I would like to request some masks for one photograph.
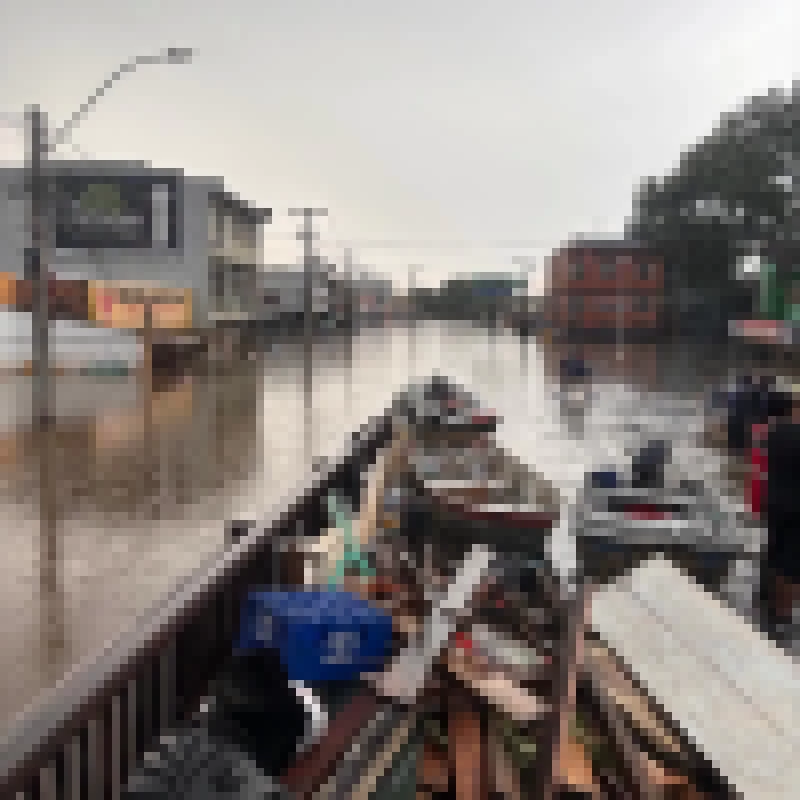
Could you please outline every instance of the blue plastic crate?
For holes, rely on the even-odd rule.
[[[392,644],[392,620],[390,615],[351,593],[336,591],[309,590],[294,592],[255,591],[249,594],[244,604],[238,648],[243,649],[273,647],[278,650],[290,680],[310,681],[352,680],[364,672],[381,669]]]

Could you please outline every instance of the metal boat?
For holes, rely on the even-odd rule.
[[[576,538],[579,557],[587,573],[607,576],[628,568],[642,558],[658,553],[666,553],[681,563],[709,588],[718,589],[738,562],[752,560],[757,554],[761,539],[760,532],[754,522],[746,520],[742,510],[711,491],[705,483],[688,479],[678,466],[669,462],[669,448],[664,441],[655,441],[644,446],[627,468],[592,471],[587,475],[576,505]]]

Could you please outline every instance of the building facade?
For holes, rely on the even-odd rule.
[[[353,277],[351,283],[353,298],[353,311],[356,316],[364,320],[381,320],[390,315],[393,289],[391,280],[372,276],[364,274]]]
[[[267,324],[285,324],[290,326],[300,324],[304,318],[306,295],[306,275],[302,266],[272,265],[260,272],[258,279],[259,285],[258,297],[260,308],[258,320]],[[317,263],[311,274],[311,286],[313,314],[316,319],[321,319],[329,313],[332,296],[331,278],[329,269]]]
[[[556,330],[618,335],[622,334],[645,335],[658,333],[664,325],[664,260],[640,243],[622,239],[618,240],[578,240],[559,249],[550,258],[550,288],[545,315],[547,324]]]
[[[181,170],[155,169],[142,162],[51,161],[52,186],[47,263],[54,277],[191,290],[192,322],[197,328],[212,325],[222,319],[248,316],[255,303],[254,285],[262,262],[262,225],[271,220],[271,211],[251,207],[227,190],[222,179],[186,176]],[[25,251],[29,243],[26,221],[25,169],[20,166],[0,169],[0,255],[4,269],[21,277],[25,275]]]
[[[459,319],[497,321],[518,311],[523,297],[527,295],[527,281],[523,278],[499,274],[447,280],[441,284],[439,292],[439,302],[444,316]]]

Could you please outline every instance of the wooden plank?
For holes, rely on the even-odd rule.
[[[349,800],[368,800],[373,794],[379,782],[392,766],[392,762],[397,756],[403,746],[407,744],[412,734],[412,728],[416,721],[416,715],[410,715],[392,736],[390,741],[376,759],[373,765],[350,795]]]
[[[703,592],[690,578],[659,556],[643,565],[626,578],[595,593],[592,605],[592,627],[621,656],[654,698],[662,704],[688,735],[746,800],[786,800],[797,796],[800,774],[795,754],[800,751],[800,739],[791,722],[800,718],[800,677],[797,666],[730,609],[725,608],[713,595]]]
[[[656,715],[650,708],[648,698],[625,675],[613,655],[602,642],[587,640],[585,644],[585,658],[584,669],[589,675],[596,691],[600,693],[605,701],[613,705],[618,712],[622,712],[639,732],[643,734],[663,753],[679,756],[683,751],[682,743]]]
[[[446,654],[446,664],[449,671],[499,711],[521,722],[530,722],[539,718],[550,709],[550,705],[537,696],[526,691],[500,671],[494,670],[479,671],[468,655],[457,649],[451,647]]]
[[[498,723],[499,719],[495,716],[489,720],[488,735],[488,741],[490,764],[490,779],[493,790],[506,800],[522,800],[523,794],[518,770],[514,766],[504,745]]]
[[[364,693],[356,696],[347,707],[343,709],[333,718],[322,740],[303,752],[284,774],[281,780],[297,797],[311,797],[324,780],[336,769],[339,760],[362,729],[380,713],[381,707],[375,695]]]
[[[419,641],[411,644],[396,658],[386,671],[368,678],[380,694],[409,704],[414,702],[427,677],[430,668],[453,632],[459,620],[469,614],[473,596],[486,578],[496,555],[488,548],[476,545],[468,555],[449,587],[446,594],[433,610],[427,620]]]
[[[599,797],[599,787],[594,777],[591,761],[584,746],[570,735],[561,740],[556,760],[556,771],[559,786],[588,793],[595,797]]]
[[[583,663],[584,630],[591,601],[592,589],[591,585],[584,585],[574,596],[566,601],[564,622],[566,626],[565,636],[560,646],[556,674],[553,686],[554,706],[552,717],[542,734],[538,746],[539,756],[543,761],[537,777],[536,794],[546,800],[550,800],[558,788],[559,774],[559,756],[562,746],[569,737],[570,724],[574,714],[576,701],[578,665]]]
[[[448,744],[450,764],[454,778],[455,800],[485,800],[488,796],[488,763],[489,755],[482,715],[473,698],[466,690],[455,687],[448,692]]]
[[[420,767],[418,774],[418,790],[424,792],[446,792],[449,785],[449,767],[446,753],[427,740],[423,743]]]

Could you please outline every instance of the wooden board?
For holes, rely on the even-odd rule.
[[[798,796],[800,769],[795,754],[800,751],[800,738],[795,727],[800,715],[800,670],[792,661],[735,613],[660,556],[652,559],[615,584],[596,591],[592,603],[592,628],[616,651],[651,694],[663,706],[745,800],[787,800]]]
[[[585,646],[584,670],[588,673],[596,690],[617,712],[621,712],[629,719],[632,726],[647,737],[658,749],[661,753],[679,756],[682,752],[682,743],[653,712],[650,707],[649,698],[633,684],[623,672],[613,655],[602,642],[588,640]]]

